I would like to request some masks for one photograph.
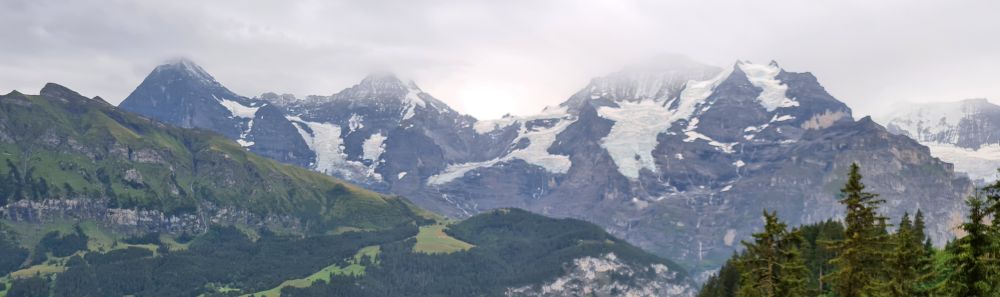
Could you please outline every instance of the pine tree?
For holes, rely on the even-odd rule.
[[[969,213],[966,221],[960,226],[967,234],[955,242],[948,248],[952,255],[947,264],[951,271],[939,291],[943,296],[966,297],[981,297],[990,296],[994,284],[990,284],[989,264],[984,256],[990,244],[988,233],[990,228],[984,223],[988,215],[985,202],[982,198],[975,196],[968,198],[966,202],[969,207]]]
[[[813,243],[813,254],[808,257],[811,262],[807,262],[814,275],[815,287],[820,294],[830,293],[831,289],[831,285],[827,282],[825,282],[828,274],[836,269],[833,265],[829,263],[829,260],[834,258],[836,254],[827,243],[837,240],[842,240],[844,237],[844,229],[842,223],[831,220],[820,225],[820,230]]]
[[[851,165],[847,183],[841,190],[842,196],[841,203],[846,206],[845,227],[845,239],[829,243],[831,248],[836,252],[838,256],[830,261],[837,269],[826,277],[832,283],[835,293],[841,297],[859,297],[874,289],[883,274],[883,267],[879,264],[884,258],[887,243],[885,230],[887,218],[877,213],[880,204],[885,203],[876,195],[865,191],[865,186],[861,181],[862,177],[859,171],[859,166],[855,163]]]
[[[804,259],[801,254],[800,249],[794,245],[787,248],[784,254],[785,262],[781,265],[782,273],[780,279],[779,285],[782,294],[778,296],[799,297],[810,296],[810,290],[808,289],[809,279],[811,273],[808,268]],[[796,231],[788,236],[800,237]]]
[[[888,279],[878,284],[876,296],[895,297],[928,296],[924,284],[930,280],[931,276],[930,272],[932,263],[925,250],[922,241],[918,237],[914,224],[910,222],[909,214],[905,213],[898,226],[897,232],[892,237],[893,249],[887,256],[885,263],[886,271]]]
[[[1000,180],[998,180],[980,189],[979,193],[985,196],[986,204],[985,208],[988,215],[992,215],[994,217],[1000,217]],[[1000,225],[1000,220],[993,220],[992,225],[994,231],[999,231]],[[1000,169],[998,169],[998,173],[1000,173]]]
[[[986,215],[992,219],[992,224],[989,228],[987,234],[992,239],[986,249],[984,261],[989,264],[988,269],[991,276],[991,283],[1000,288],[1000,179],[991,184],[981,189],[980,193],[985,196],[986,210]]]
[[[738,262],[738,267],[742,272],[740,276],[739,296],[746,297],[763,297],[786,296],[791,297],[806,296],[809,272],[798,248],[802,243],[802,236],[798,231],[788,232],[786,224],[779,221],[775,213],[769,213],[764,211],[765,227],[762,233],[753,234],[754,243],[742,242],[746,249],[745,254]]]
[[[926,226],[922,210],[918,209],[915,215],[913,223],[914,239],[919,244],[923,244],[928,255],[928,256],[932,256],[934,252],[930,239],[926,234]]]
[[[737,291],[739,287],[740,272],[737,266],[739,259],[743,256],[734,252],[730,259],[725,262],[717,274],[710,277],[699,291],[697,297],[733,297],[737,296]]]
[[[928,296],[933,287],[933,283],[935,279],[939,274],[935,270],[934,258],[935,252],[931,240],[926,234],[926,227],[923,212],[918,209],[913,222],[912,229],[913,238],[910,244],[913,245],[910,252],[913,253],[913,250],[919,249],[920,253],[916,254],[915,269],[918,277],[916,284],[915,296]]]
[[[779,259],[777,248],[779,239],[787,226],[777,221],[776,216],[764,211],[765,227],[764,232],[753,234],[754,242],[749,243],[743,240],[742,244],[746,247],[745,257],[739,262],[741,273],[739,295],[743,297],[767,297],[778,296],[778,281]]]

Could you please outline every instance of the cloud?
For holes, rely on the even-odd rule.
[[[63,83],[89,96],[99,95],[114,103],[123,99],[156,64],[177,56],[191,57],[236,92],[249,96],[269,91],[305,94],[331,94],[351,85],[370,71],[390,70],[415,79],[423,88],[458,109],[481,118],[497,117],[505,113],[526,114],[561,101],[586,84],[589,79],[615,70],[627,64],[663,53],[677,53],[723,67],[740,58],[760,62],[776,59],[789,71],[813,71],[832,94],[851,105],[860,114],[877,113],[897,100],[935,101],[977,97],[1000,98],[1000,38],[1000,21],[992,15],[1000,6],[990,1],[940,3],[933,1],[615,1],[523,0],[501,1],[243,1],[7,0],[0,3],[0,93],[15,89],[32,93],[48,81]]]

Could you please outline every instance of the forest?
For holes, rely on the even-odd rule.
[[[683,276],[683,270],[675,264],[646,252],[610,235],[597,225],[574,219],[552,219],[518,209],[501,209],[479,215],[448,226],[445,232],[451,237],[473,245],[470,249],[451,252],[424,253],[415,251],[417,226],[408,224],[384,231],[360,231],[331,235],[309,236],[275,234],[266,229],[247,230],[231,226],[213,226],[204,234],[176,237],[185,248],[170,247],[159,235],[147,234],[122,239],[116,244],[130,246],[101,252],[87,249],[87,235],[78,227],[67,234],[47,233],[34,250],[40,253],[30,257],[32,262],[62,261],[65,271],[60,273],[13,279],[6,297],[35,296],[244,296],[277,289],[284,296],[503,296],[507,289],[552,280],[562,275],[566,264],[578,258],[613,253],[625,263],[647,267],[651,264],[663,264]],[[332,265],[339,267],[361,266],[353,273],[331,273],[316,280],[295,286],[279,286],[288,280],[299,279],[324,270]],[[28,250],[17,248],[15,241],[0,241],[0,249],[20,255],[11,263],[0,263],[0,268],[12,270],[29,257]],[[376,252],[359,258],[359,250],[373,247]],[[656,273],[651,268],[639,273]]]
[[[905,215],[897,222],[892,222],[878,210],[885,203],[877,195],[866,191],[857,164],[853,164],[846,183],[841,190],[841,203],[845,208],[844,220],[790,228],[780,220],[779,215],[765,210],[763,231],[753,234],[753,239],[741,243],[746,249],[732,256],[720,270],[703,285],[698,297],[796,297],[800,296],[881,297],[923,296],[966,297],[1000,296],[1000,220],[992,220],[1000,215],[1000,181],[978,189],[975,195],[967,198],[968,213],[960,226],[962,236],[949,242],[942,248],[935,248],[926,234],[923,213],[918,209],[913,217]]]

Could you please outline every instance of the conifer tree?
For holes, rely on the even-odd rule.
[[[997,290],[993,293],[1000,295],[1000,179],[982,189],[981,192],[985,197],[986,209],[986,214],[992,221],[992,225],[988,227],[987,235],[990,241],[987,245],[983,260],[987,265],[987,271],[990,277],[988,281]]]
[[[992,224],[988,229],[987,234],[991,240],[985,252],[986,261],[990,264],[990,274],[992,277],[991,281],[998,286],[1000,286],[1000,179],[980,189],[980,193],[985,197],[985,202],[986,215],[992,220]]]
[[[765,297],[786,296],[791,297],[806,296],[809,273],[798,249],[803,240],[801,235],[798,231],[788,232],[786,224],[779,221],[775,213],[770,213],[764,211],[765,225],[764,232],[753,234],[754,243],[742,242],[746,249],[745,254],[738,262],[738,266],[741,272],[740,279],[739,296],[746,297]]]
[[[739,287],[740,272],[738,267],[738,262],[742,255],[734,252],[730,259],[725,262],[717,274],[710,277],[698,293],[697,297],[733,297],[737,296],[737,291]]]
[[[811,268],[815,278],[815,289],[822,294],[829,293],[832,289],[830,285],[826,280],[828,274],[836,269],[828,261],[835,257],[836,253],[831,249],[827,243],[844,238],[844,232],[843,225],[839,222],[831,220],[820,225],[820,230],[814,242],[814,254],[809,257],[810,261],[808,266]]]
[[[916,272],[918,276],[917,283],[916,296],[928,296],[933,287],[935,278],[940,275],[935,269],[934,258],[935,252],[930,238],[926,234],[926,226],[923,212],[918,209],[913,222],[912,231],[913,235],[912,244],[923,252],[915,256],[917,259],[915,263]]]
[[[799,297],[810,296],[809,283],[809,278],[811,274],[801,253],[799,247],[794,245],[788,247],[784,254],[784,262],[781,267],[782,271],[780,278],[779,286],[782,294],[778,296]],[[794,231],[789,236],[799,238],[798,232]],[[801,242],[800,238],[795,241]]]
[[[898,226],[897,232],[892,236],[893,250],[888,254],[884,264],[886,268],[887,280],[879,283],[878,292],[874,295],[890,297],[928,296],[925,285],[931,278],[932,263],[918,235],[915,225],[911,221],[907,212],[902,218]]]
[[[984,257],[990,244],[989,227],[984,223],[988,215],[985,202],[982,198],[975,196],[968,198],[966,202],[969,207],[969,213],[966,221],[961,225],[961,229],[966,232],[965,236],[953,243],[949,248],[952,255],[947,264],[951,270],[944,283],[939,288],[940,295],[959,297],[980,297],[991,296],[995,284],[991,284],[990,277],[989,261]]]
[[[878,206],[885,202],[873,194],[865,191],[865,186],[861,181],[862,177],[859,171],[859,166],[855,163],[851,165],[847,183],[841,190],[842,196],[840,203],[846,206],[845,225],[845,239],[831,242],[830,246],[838,255],[830,261],[837,269],[826,277],[832,283],[834,291],[839,297],[860,297],[873,290],[883,274],[883,267],[879,264],[884,258],[887,243],[885,230],[887,218],[878,213]]]
[[[933,255],[933,247],[930,239],[926,234],[926,226],[922,210],[918,209],[915,215],[913,223],[914,239],[916,241],[920,244],[923,244],[927,253],[929,257]]]

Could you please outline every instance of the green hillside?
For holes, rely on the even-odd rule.
[[[120,110],[98,98],[89,99],[59,85],[47,84],[39,95],[25,95],[15,91],[0,98],[0,205],[26,199],[36,201],[55,198],[71,198],[106,199],[111,208],[155,210],[168,214],[196,214],[207,205],[245,210],[260,216],[290,216],[301,220],[305,230],[316,233],[338,230],[361,230],[382,229],[420,219],[419,211],[407,201],[364,190],[319,173],[280,163],[249,153],[237,144],[211,132],[175,128]]]
[[[121,240],[116,247],[104,252],[88,250],[85,243],[101,240],[90,230],[79,228],[61,236],[48,235],[34,249],[48,251],[48,259],[0,278],[0,283],[7,283],[14,294],[6,297],[47,295],[58,296],[307,296],[504,296],[510,288],[531,287],[553,282],[573,268],[574,260],[589,257],[598,259],[613,253],[626,267],[617,268],[598,280],[608,282],[602,286],[624,288],[630,285],[641,287],[655,279],[658,286],[675,285],[682,289],[690,287],[682,270],[667,260],[654,256],[609,235],[595,225],[577,220],[548,218],[517,209],[503,209],[485,213],[448,226],[444,229],[447,235],[471,244],[467,249],[429,253],[413,249],[420,240],[418,226],[406,225],[383,231],[349,232],[333,235],[296,236],[275,234],[264,229],[253,235],[237,228],[216,226],[192,238],[169,238],[158,236]],[[11,236],[1,236],[0,248],[24,255],[24,250],[10,247]],[[667,267],[665,272],[654,269],[655,264]],[[574,280],[575,285],[596,285]],[[184,248],[171,249],[180,241]],[[595,269],[586,273],[605,273]]]

